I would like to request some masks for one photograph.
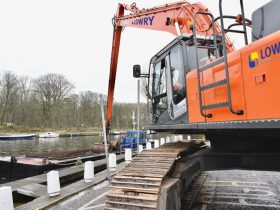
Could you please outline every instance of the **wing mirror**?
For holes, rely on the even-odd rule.
[[[139,65],[134,65],[133,68],[133,77],[136,78],[144,77],[145,78],[149,78],[149,74],[141,74],[141,66]]]
[[[136,78],[140,78],[141,76],[141,66],[139,65],[134,65],[133,68],[133,77]]]

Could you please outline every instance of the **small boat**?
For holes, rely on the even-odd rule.
[[[137,149],[137,141],[138,131],[136,130],[128,130],[125,134],[124,138],[122,139],[120,143],[121,143],[121,147],[126,148],[131,148],[133,150]],[[139,144],[142,145],[146,143],[146,135],[145,131],[141,130],[139,132]]]
[[[59,134],[57,133],[51,132],[47,132],[45,133],[41,133],[39,134],[39,138],[55,138],[59,137]]]
[[[17,134],[15,135],[10,135],[4,136],[0,136],[0,140],[21,140],[34,139],[36,135],[34,134]]]

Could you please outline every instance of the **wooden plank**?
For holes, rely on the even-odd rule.
[[[168,171],[170,169],[171,165],[169,167],[163,166],[157,165],[159,166],[153,165],[133,165],[135,164],[127,166],[127,169],[138,169],[143,170],[147,169],[148,170],[152,169],[157,170],[154,168],[158,167],[157,171],[158,170],[163,171],[163,170]]]
[[[126,210],[128,209],[115,208],[106,207],[106,208],[103,209],[105,210]]]
[[[131,164],[127,166],[124,170],[135,170],[133,169],[138,170],[144,170],[159,171],[168,171],[172,165],[171,164],[169,168],[164,167],[166,168],[161,168],[156,166],[158,165],[148,166],[142,166],[142,167],[139,165],[137,165]]]
[[[126,172],[122,172],[122,171],[118,173],[118,175],[125,176],[130,176],[143,177],[147,177],[158,178],[162,178],[166,175],[159,174],[155,174],[143,173],[139,174],[141,173]]]
[[[122,190],[124,192],[134,192],[141,193],[154,194],[158,194],[159,190],[160,189],[148,189],[142,188],[126,187],[110,186],[108,187],[113,190],[114,189]]]
[[[161,183],[148,183],[144,182],[146,183],[136,182],[128,182],[118,181],[112,180],[111,183],[116,184],[125,184],[138,185],[149,186],[160,187]]]
[[[131,209],[131,207],[138,207],[142,208],[155,209],[157,208],[157,204],[151,205],[140,204],[134,203],[118,202],[110,201],[106,201],[106,203],[115,205],[120,206],[126,206],[126,208]]]
[[[153,201],[157,201],[158,195],[153,195],[149,194],[148,196],[139,196],[123,195],[111,193],[109,193],[108,192],[107,197],[111,197],[115,198],[113,197],[122,198],[131,199],[140,200]]]
[[[115,177],[114,175],[114,179],[131,179],[136,180],[151,181],[160,181],[163,179],[159,178],[154,178],[148,177],[150,178],[144,177],[135,177],[121,176],[116,175]]]
[[[124,170],[120,173],[124,172],[125,173],[132,173],[136,174],[139,173],[150,174],[157,175],[155,174],[162,175],[162,177],[166,175],[168,171],[161,171],[163,172],[159,171],[145,170],[131,170],[127,169],[125,170]]]

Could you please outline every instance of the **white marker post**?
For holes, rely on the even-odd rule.
[[[132,150],[128,148],[126,148],[125,151],[125,161],[128,165],[132,160]]]
[[[170,137],[168,135],[166,138],[166,143],[170,143]]]
[[[112,153],[110,154],[109,155],[109,170],[112,171],[116,171],[117,163],[116,158],[116,154]]]
[[[56,196],[60,194],[60,184],[59,175],[58,171],[51,171],[47,173],[47,187],[48,195],[51,197]]]
[[[92,161],[87,161],[86,163],[85,161],[84,174],[84,178],[85,182],[92,182],[94,178],[94,162]]]
[[[171,142],[175,142],[176,141],[176,137],[173,133],[171,136]]]
[[[155,139],[157,140],[154,140],[154,148],[158,148],[159,146],[159,140]]]
[[[183,141],[183,135],[178,135],[177,137],[177,141]]]
[[[148,150],[152,149],[152,147],[151,142],[147,141],[149,142],[146,142],[146,149]]]
[[[139,145],[139,149],[138,153],[140,154],[143,150],[143,145]]]
[[[165,139],[164,138],[160,138],[160,145],[164,145],[165,143]]]
[[[0,188],[0,209],[7,210],[14,210],[13,200],[12,193],[12,188],[9,186],[5,186]]]

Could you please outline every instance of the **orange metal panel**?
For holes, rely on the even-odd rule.
[[[249,45],[241,51],[244,82],[246,100],[247,108],[247,113],[248,119],[259,119],[280,118],[280,72],[280,31],[264,38]]]
[[[241,115],[237,115],[230,112],[229,107],[219,108],[215,109],[207,110],[207,113],[212,113],[212,118],[207,118],[206,122],[218,122],[238,120],[246,120],[246,109],[244,93],[243,82],[243,77],[242,73],[241,64],[240,52],[233,52],[228,55],[229,72],[231,89],[232,102],[234,110],[243,110],[245,114]],[[189,117],[190,122],[203,122],[205,121],[204,117],[201,116],[200,111],[198,93],[197,76],[197,72],[198,71],[194,70],[187,75],[187,93],[188,97]],[[208,90],[203,92],[202,96],[203,100],[203,105],[208,105],[220,103],[227,101],[227,90],[226,85],[222,85]],[[207,70],[202,73],[202,86],[204,86],[225,79],[224,63],[220,64]]]
[[[194,70],[190,72],[189,72],[186,77],[187,96],[187,97],[189,117],[189,122],[192,123],[201,122],[205,122],[205,118],[200,114],[199,99],[198,93],[197,72],[198,71]]]
[[[231,113],[229,107],[219,108],[206,111],[212,114],[212,118],[207,118],[207,122],[218,122],[225,121],[242,120],[246,120],[246,110],[244,93],[243,82],[243,78],[241,64],[240,51],[229,53],[228,58],[229,73],[231,92],[232,104],[234,110],[244,110],[244,115],[238,115]],[[204,98],[204,104],[208,105],[211,104],[215,104],[229,101],[228,100],[227,95],[227,89],[226,85],[222,85],[224,86],[219,86],[205,91]],[[219,64],[219,65],[212,68],[208,70],[203,73],[203,84],[205,85],[225,79],[225,74],[224,63]]]

